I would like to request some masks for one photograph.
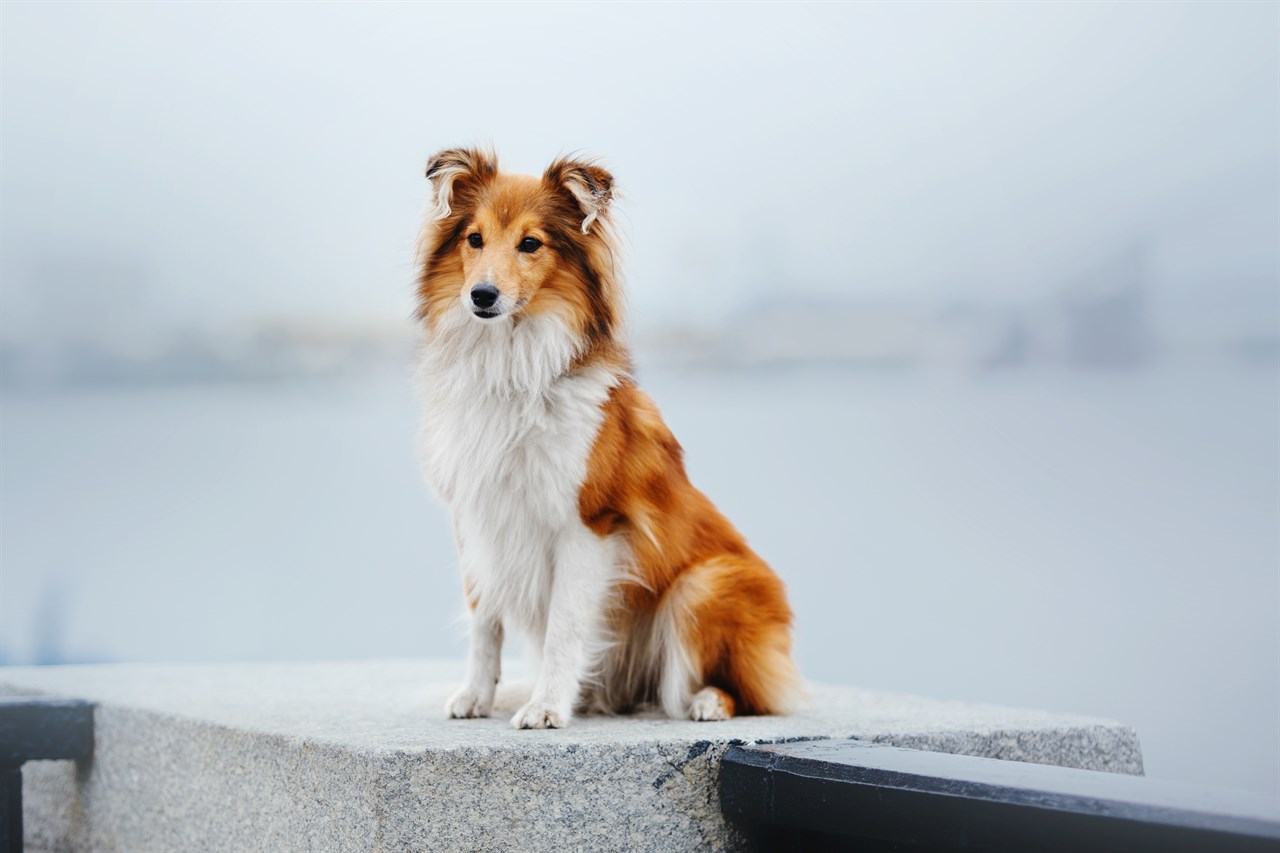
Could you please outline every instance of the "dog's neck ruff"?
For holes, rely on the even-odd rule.
[[[513,401],[544,396],[556,380],[566,376],[583,343],[560,318],[550,314],[528,317],[478,321],[465,310],[454,310],[443,315],[427,333],[423,351],[424,379],[434,386],[433,392],[486,397]]]
[[[576,491],[585,478],[587,458],[603,415],[600,408],[621,376],[604,365],[573,366],[583,342],[559,317],[550,314],[523,318],[519,323],[506,320],[481,322],[458,310],[440,318],[427,333],[421,352],[419,383],[424,405],[421,439],[421,456],[427,478],[442,499],[464,515],[493,498],[492,488],[506,489],[525,478],[523,468],[557,470],[556,475],[527,496],[554,491],[561,514],[576,508]]]

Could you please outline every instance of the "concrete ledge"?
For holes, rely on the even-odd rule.
[[[28,850],[97,851],[634,849],[663,850],[737,849],[743,840],[720,814],[716,788],[719,759],[730,743],[852,737],[903,746],[1133,774],[1142,773],[1141,751],[1134,730],[1108,720],[929,699],[852,688],[812,687],[812,709],[787,718],[744,718],[715,723],[673,721],[654,715],[579,718],[565,731],[514,731],[506,721],[528,691],[518,685],[499,692],[502,713],[489,720],[443,720],[440,708],[462,672],[450,662],[384,662],[191,666],[106,666],[0,669],[0,693],[57,695],[97,701],[95,760],[78,771],[69,763],[31,762],[23,772]]]

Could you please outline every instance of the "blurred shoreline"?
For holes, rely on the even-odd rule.
[[[1139,370],[1161,363],[1215,363],[1261,366],[1280,364],[1280,330],[1247,323],[1190,335],[1159,333],[1150,321],[1141,289],[1131,287],[1088,298],[1076,294],[1030,309],[969,303],[935,306],[825,299],[757,303],[737,310],[717,325],[644,324],[630,336],[638,364],[702,367],[730,370],[803,368],[818,365],[875,371],[941,371],[972,374],[1045,367],[1099,371]],[[268,383],[358,376],[388,364],[411,365],[417,341],[417,331],[408,321],[393,326],[348,328],[265,323],[231,334],[202,330],[182,330],[130,342],[85,334],[41,342],[0,340],[0,389],[16,394],[98,387]]]

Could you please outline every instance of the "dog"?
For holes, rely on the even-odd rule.
[[[564,728],[580,710],[616,714],[656,705],[673,718],[720,721],[738,715],[788,713],[801,695],[801,679],[791,657],[791,613],[782,581],[686,476],[681,449],[653,403],[636,385],[622,329],[623,297],[613,213],[614,178],[595,161],[566,157],[555,160],[540,177],[503,173],[492,150],[457,147],[429,159],[430,209],[419,245],[418,312],[424,331],[419,374],[423,405],[419,456],[428,483],[451,511],[471,624],[466,682],[446,704],[452,718],[487,717],[492,712],[506,630],[522,631],[541,658],[532,696],[511,721],[519,729]]]

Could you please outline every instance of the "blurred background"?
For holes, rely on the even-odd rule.
[[[506,168],[537,173],[560,152],[602,154],[623,189],[636,369],[686,447],[691,474],[786,578],[798,617],[797,656],[810,679],[1115,717],[1138,727],[1150,775],[1280,793],[1280,6],[1265,3],[524,5],[4,3],[3,14],[3,301],[0,313],[0,658],[5,664],[462,656],[461,592],[446,514],[422,485],[414,459],[413,246],[425,200],[427,155],[447,145],[494,143]]]

